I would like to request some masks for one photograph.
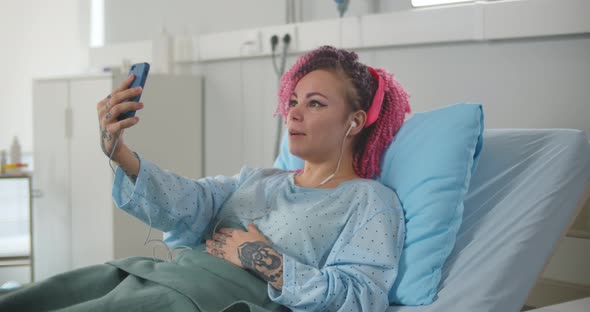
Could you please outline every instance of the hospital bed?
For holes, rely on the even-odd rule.
[[[479,164],[473,175],[465,202],[463,220],[454,249],[443,268],[442,278],[435,301],[431,305],[417,306],[390,306],[387,312],[468,311],[520,311],[524,304],[530,291],[542,273],[558,243],[581,208],[590,195],[590,147],[587,136],[582,131],[566,129],[497,129],[484,131],[484,145]]]
[[[530,291],[542,272],[559,240],[564,234],[579,208],[590,194],[590,145],[583,131],[565,129],[513,130],[509,129],[485,130],[483,148],[466,197],[462,224],[458,233],[454,249],[443,267],[442,278],[433,304],[420,306],[389,306],[388,312],[470,311],[499,311],[503,312],[520,311],[524,304]]]

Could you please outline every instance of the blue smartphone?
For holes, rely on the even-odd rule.
[[[144,88],[147,78],[149,72],[150,66],[149,64],[144,62],[145,63],[138,63],[132,65],[129,71],[129,75],[134,74],[135,76],[134,80],[131,85],[130,88],[140,87]],[[116,117],[120,121],[135,116],[136,111],[135,110],[131,111],[125,112]],[[141,94],[137,96],[126,101],[140,102]]]

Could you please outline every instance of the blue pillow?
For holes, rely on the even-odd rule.
[[[481,104],[456,104],[427,112],[417,113],[405,122],[388,148],[383,159],[381,176],[377,180],[394,190],[401,201],[405,215],[406,233],[404,248],[400,259],[398,276],[394,285],[389,294],[390,303],[405,305],[426,305],[434,301],[441,278],[442,268],[453,248],[462,219],[464,197],[468,190],[470,180],[478,161],[483,142],[483,112]],[[304,161],[288,153],[288,139],[284,139],[281,148],[281,152],[275,163],[275,167],[290,170],[302,168]]]

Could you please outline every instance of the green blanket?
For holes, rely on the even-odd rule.
[[[177,257],[176,263],[154,262],[151,258],[133,257],[63,273],[13,292],[0,296],[0,311],[46,311],[50,310],[71,311],[222,311],[226,312],[245,311],[259,312],[278,311],[288,311],[288,309],[273,302],[267,297],[267,284],[249,272],[232,264],[212,256],[204,252],[204,246],[200,246],[194,250],[186,251]]]

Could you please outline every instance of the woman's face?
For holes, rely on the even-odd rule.
[[[309,73],[299,80],[289,101],[289,109],[287,117],[287,123],[289,134],[289,149],[292,154],[307,161],[318,162],[338,158],[342,142],[351,122],[350,117],[350,109],[346,101],[346,94],[347,82],[334,72],[326,70],[316,70]]]

